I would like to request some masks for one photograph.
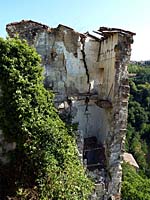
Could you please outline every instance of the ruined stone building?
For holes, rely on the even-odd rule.
[[[81,159],[85,165],[89,174],[95,178],[95,191],[90,199],[112,199],[119,200],[120,196],[122,171],[121,167],[122,157],[124,149],[128,110],[127,111],[129,92],[127,65],[129,61],[131,52],[131,45],[133,42],[133,37],[134,33],[116,28],[110,28],[102,27],[97,31],[92,34],[88,33],[83,34],[76,32],[71,28],[60,24],[57,28],[50,28],[47,26],[30,20],[24,21],[8,24],[7,29],[8,34],[13,38],[17,33],[23,39],[27,40],[29,44],[34,46],[42,58],[42,63],[45,70],[45,87],[53,90],[55,94],[55,104],[61,114],[66,120],[68,116],[72,123],[78,123],[78,135],[77,142]]]

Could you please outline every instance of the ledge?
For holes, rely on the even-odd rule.
[[[95,102],[97,106],[101,107],[102,108],[112,108],[113,106],[112,107],[112,102],[108,100],[100,99],[96,102]]]

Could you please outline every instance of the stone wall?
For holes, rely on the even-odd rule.
[[[57,28],[50,28],[47,26],[30,20],[24,21],[8,24],[7,27],[7,31],[10,37],[14,37],[18,33],[21,39],[26,39],[30,45],[33,45],[41,56],[44,68],[45,82],[45,87],[53,90],[55,94],[55,104],[63,118],[69,121],[71,118],[71,123],[78,123],[78,144],[81,160],[84,149],[84,139],[87,138],[93,137],[97,138],[98,143],[103,145],[105,149],[106,164],[104,169],[98,172],[98,177],[104,170],[103,182],[96,183],[96,191],[90,199],[107,199],[111,198],[116,200],[120,199],[121,180],[122,172],[121,166],[127,122],[127,117],[128,95],[129,91],[127,65],[129,61],[131,49],[130,45],[133,41],[133,33],[119,29],[102,27],[93,34],[88,33],[84,34],[76,32],[71,28],[60,24]]]
[[[124,147],[126,131],[127,124],[128,106],[129,88],[128,77],[127,64],[129,61],[131,52],[130,45],[133,42],[132,37],[123,34],[119,34],[118,37],[118,43],[115,47],[115,70],[114,89],[114,93],[112,114],[112,129],[109,133],[106,141],[107,145],[106,150],[107,148],[108,164],[108,170],[110,173],[110,178],[108,186],[108,193],[113,195],[117,198],[119,198],[121,182],[122,172],[121,166],[122,158],[122,154],[124,151]]]

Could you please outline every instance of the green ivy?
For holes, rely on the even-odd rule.
[[[59,117],[56,109],[53,104],[53,100],[54,96],[51,91],[46,90],[43,85],[43,71],[41,65],[41,60],[39,56],[33,48],[28,46],[27,42],[16,39],[5,39],[0,38],[0,86],[2,91],[2,95],[0,98],[0,126],[4,133],[6,138],[10,141],[15,141],[17,145],[12,157],[12,163],[17,169],[18,176],[15,179],[15,184],[17,192],[16,196],[20,199],[31,199],[50,200],[83,200],[87,199],[93,187],[92,182],[86,177],[84,168],[79,161],[75,139],[72,134],[68,134],[68,130],[63,122]]]

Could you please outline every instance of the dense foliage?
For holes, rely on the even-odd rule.
[[[122,196],[122,200],[149,200],[150,198],[150,155],[150,98],[150,67],[146,66],[130,65],[129,70],[130,74],[132,74],[132,78],[130,78],[130,97],[129,101],[128,120],[128,126],[126,142],[126,151],[132,153],[136,160],[140,168],[137,173],[131,166],[125,165],[123,167],[123,173]]]
[[[11,161],[10,165],[4,167],[11,169],[11,175],[9,169],[9,178],[4,181],[7,183],[9,193],[12,185],[8,182],[12,182],[14,188],[17,192],[16,194],[10,193],[21,199],[27,200],[25,199],[58,200],[56,199],[82,200],[86,199],[91,191],[92,187],[91,181],[85,176],[85,172],[78,158],[77,150],[75,140],[72,134],[68,134],[68,130],[65,125],[59,117],[57,112],[53,104],[53,96],[52,92],[46,90],[43,85],[42,68],[40,64],[40,58],[34,49],[28,46],[26,42],[18,39],[5,39],[0,38],[0,86],[2,90],[2,95],[0,101],[0,126],[9,142],[14,141],[16,142],[17,146],[14,152],[10,153],[10,157]]]
[[[122,200],[149,200],[150,198],[150,179],[147,179],[140,176],[135,170],[135,169],[127,164],[124,164],[123,167],[123,175],[122,192]]]
[[[130,79],[130,93],[128,123],[128,128],[126,144],[127,151],[132,153],[136,159],[140,167],[140,172],[144,175],[150,177],[150,159],[149,155],[150,151],[150,67],[138,66],[131,65],[129,68],[129,72],[135,73],[135,77]]]

